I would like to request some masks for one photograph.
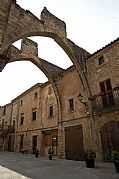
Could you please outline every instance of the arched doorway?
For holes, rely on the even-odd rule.
[[[111,161],[111,154],[113,150],[119,149],[119,121],[111,121],[102,126],[100,130],[101,136],[102,147],[103,153],[103,160],[106,161]]]

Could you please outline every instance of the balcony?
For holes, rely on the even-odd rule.
[[[100,112],[106,112],[112,110],[117,110],[115,109],[119,108],[119,87],[117,87],[112,90],[108,91],[104,93],[104,92],[94,96],[89,97],[89,100],[91,100],[92,107],[93,111],[97,113]]]
[[[16,132],[15,131],[14,126],[8,126],[3,129],[2,130],[2,136],[5,137],[9,134]]]

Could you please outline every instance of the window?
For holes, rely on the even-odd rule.
[[[24,113],[21,113],[20,122],[21,125],[23,125],[24,121]]]
[[[104,57],[102,56],[97,60],[99,61],[99,65],[105,64],[104,63]]]
[[[48,95],[51,95],[51,86],[49,86],[48,89]]]
[[[32,112],[32,119],[33,121],[36,120],[36,110],[35,108]]]
[[[13,130],[15,130],[15,120],[13,120]]]
[[[21,107],[23,103],[23,100],[21,100],[20,103]]]
[[[53,117],[53,106],[50,106],[49,108],[49,112],[48,116],[51,117]]]
[[[112,89],[111,83],[110,79],[108,79],[104,81],[99,83],[100,87],[102,101],[103,107],[111,106],[114,105],[114,101]]]
[[[6,112],[6,106],[4,106],[3,113],[4,116]]]
[[[74,103],[73,98],[71,99],[69,99],[69,111],[73,111],[74,109]]]
[[[37,91],[34,95],[34,99],[37,99],[38,96]]]

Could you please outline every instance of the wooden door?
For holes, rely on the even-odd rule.
[[[83,144],[83,138],[82,125],[77,125],[79,126],[66,127],[65,130],[65,153],[66,159],[73,160],[83,160],[84,149]]]
[[[9,151],[13,152],[14,150],[14,144],[15,136],[13,135],[9,135],[8,142],[8,151]]]
[[[20,135],[20,143],[19,152],[21,152],[23,148],[24,142],[24,135]]]
[[[37,146],[37,135],[36,135],[32,137],[32,148],[33,154],[36,150]]]
[[[44,151],[45,149],[44,154],[46,150],[47,151],[48,148],[52,148],[54,150],[54,154],[55,156],[58,155],[58,130],[57,129],[55,130],[45,131],[44,134],[44,147],[45,147]]]
[[[102,127],[100,131],[101,133],[101,140],[102,144],[103,156],[104,161],[111,161],[111,154],[113,150],[119,149],[119,121],[112,121],[108,123],[107,123]]]

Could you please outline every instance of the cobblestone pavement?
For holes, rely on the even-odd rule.
[[[119,174],[115,172],[114,168],[113,163],[96,163],[96,165],[94,169],[90,169],[85,167],[85,162],[78,161],[64,160],[54,158],[54,159],[50,161],[47,157],[43,157],[35,158],[34,155],[20,154],[4,152],[0,152],[0,179],[119,179]]]

